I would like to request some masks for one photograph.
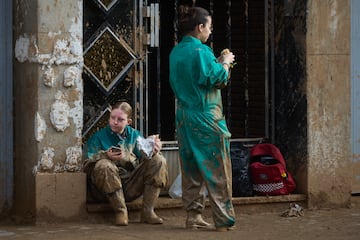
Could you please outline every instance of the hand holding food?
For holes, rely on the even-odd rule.
[[[226,64],[231,68],[237,63],[234,63],[235,57],[233,53],[227,48],[225,50],[224,48],[221,52],[222,63],[225,64]]]

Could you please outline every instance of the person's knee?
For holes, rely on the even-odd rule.
[[[154,161],[160,163],[166,163],[166,159],[164,157],[161,152],[156,154],[152,157],[153,162]]]
[[[98,167],[110,165],[112,165],[112,161],[108,159],[101,159],[97,161],[95,165],[95,168]]]
[[[122,188],[122,185],[118,170],[115,164],[109,160],[106,159],[102,159],[97,162],[91,176],[91,181],[96,187],[100,192],[107,193],[111,193],[116,191]]]
[[[97,162],[93,170],[93,174],[98,175],[98,174],[102,174],[106,172],[107,173],[111,173],[118,174],[118,169],[116,165],[110,160],[106,159],[102,159],[98,161]]]
[[[156,165],[166,165],[166,160],[162,154],[160,153],[158,153],[152,157],[151,162]]]

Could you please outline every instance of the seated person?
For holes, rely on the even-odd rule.
[[[87,142],[87,158],[84,169],[88,176],[91,191],[96,199],[106,198],[115,212],[115,225],[124,226],[128,225],[128,215],[126,203],[136,199],[143,195],[143,205],[141,213],[141,221],[146,223],[155,224],[162,224],[164,220],[155,214],[154,210],[154,206],[158,198],[160,191],[167,183],[168,176],[166,160],[160,152],[161,146],[161,142],[158,135],[149,136],[153,138],[153,149],[152,154],[148,158],[141,149],[139,145],[138,138],[143,139],[141,133],[130,126],[132,122],[132,108],[127,102],[118,102],[112,108],[109,120],[109,124],[92,135]]]

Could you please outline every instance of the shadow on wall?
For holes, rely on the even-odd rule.
[[[293,172],[296,179],[299,184],[299,189],[305,189],[305,182],[299,179],[306,179],[306,173],[307,151],[307,112],[306,89],[306,9],[307,1],[278,1],[275,7],[275,86],[276,136],[276,144],[281,150],[288,165],[289,171]]]

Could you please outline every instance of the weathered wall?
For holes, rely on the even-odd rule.
[[[351,190],[351,172],[350,165],[351,161],[350,126],[350,0],[308,0],[306,51],[307,66],[308,138],[308,193],[309,207],[346,206],[350,204]]]
[[[43,172],[51,173],[57,176],[66,172],[72,172],[75,182],[78,177],[84,178],[83,173],[80,173],[81,155],[81,137],[83,118],[82,106],[83,88],[81,75],[83,63],[82,50],[82,0],[65,0],[61,1],[53,0],[15,0],[14,4],[15,14],[15,30],[14,34],[15,46],[14,78],[15,90],[15,190],[14,211],[19,218],[28,221],[40,218],[43,211],[39,207],[48,208],[52,215],[57,215],[55,208],[51,208],[51,203],[42,202],[36,195],[41,187],[41,178],[47,176]],[[84,203],[85,196],[72,200],[79,207]],[[60,202],[57,204],[72,204],[72,202]],[[56,186],[56,180],[48,183]],[[85,186],[77,186],[81,189],[85,189]],[[67,194],[66,190],[61,194]],[[73,214],[77,214],[76,210]]]

